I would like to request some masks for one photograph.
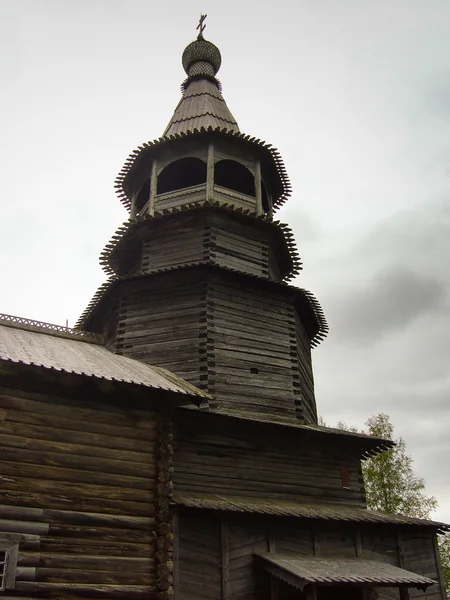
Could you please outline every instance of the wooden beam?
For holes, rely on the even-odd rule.
[[[444,578],[442,565],[437,538],[437,534],[433,534],[433,542],[435,554],[435,562],[437,571],[441,597],[444,600],[447,598],[445,582]]]
[[[157,192],[157,161],[158,160],[154,159],[152,165],[150,185],[150,193],[149,200],[148,213],[150,216],[154,216],[155,208],[155,199]]]
[[[134,191],[132,195],[131,202],[130,215],[130,219],[134,219],[136,218],[137,210],[136,204],[137,198],[137,191]]]
[[[255,182],[256,204],[256,213],[258,217],[263,214],[262,198],[261,175],[261,168],[260,161],[258,158],[255,162]]]
[[[356,531],[355,536],[355,553],[356,557],[361,557],[362,555],[362,548],[361,535],[360,531]]]
[[[229,584],[230,580],[229,575],[229,555],[228,532],[227,521],[223,518],[221,520],[221,544],[222,566],[222,600],[226,600],[230,597],[229,590]]]
[[[207,179],[206,200],[212,202],[214,197],[214,145],[212,141],[208,144],[207,167]]]

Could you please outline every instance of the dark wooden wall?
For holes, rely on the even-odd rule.
[[[296,326],[292,295],[288,291],[260,288],[226,277],[217,276],[209,286],[209,313],[212,331],[211,335],[214,353],[211,366],[216,375],[211,377],[214,384],[210,391],[216,396],[221,406],[229,410],[245,413],[273,415],[283,419],[293,419],[302,422],[316,422],[315,404],[311,370],[311,354],[304,348],[310,344],[304,330]],[[300,371],[299,362],[306,362]],[[303,371],[308,376],[302,380]],[[301,344],[301,349],[297,350],[297,344]],[[302,395],[303,388],[306,392]]]
[[[269,425],[263,426],[246,421],[232,420],[224,417],[179,409],[176,416],[174,472],[174,486],[177,493],[190,492],[282,499],[306,502],[326,502],[365,507],[365,495],[357,452],[339,445],[339,441],[314,441],[307,432],[291,431],[284,427],[274,428]],[[342,467],[348,475],[348,490],[343,487]]]
[[[116,598],[153,597],[152,592],[155,582],[155,509],[158,417],[154,413],[59,396],[25,392],[2,388],[0,392],[0,537],[9,535],[20,541],[16,589],[13,595],[29,598],[43,594],[65,599],[73,596]]]
[[[268,580],[264,572],[259,568],[255,553],[276,552],[307,556],[353,558],[360,557],[384,562],[405,568],[412,568],[412,562],[406,559],[408,552],[413,552],[415,564],[414,571],[436,579],[437,569],[434,553],[428,548],[433,536],[426,530],[417,530],[414,534],[408,526],[401,529],[405,539],[414,538],[417,548],[405,551],[406,562],[402,562],[400,547],[397,542],[398,528],[360,523],[344,523],[316,522],[258,515],[246,515],[210,513],[183,509],[178,516],[179,535],[178,542],[179,562],[175,586],[175,600],[270,600]],[[425,593],[410,587],[410,597],[426,600],[443,600],[439,586],[430,586]],[[401,599],[398,588],[386,588],[376,587],[378,598]]]
[[[120,294],[116,351],[149,364],[164,367],[212,394],[219,408],[241,414],[257,415],[307,423],[317,423],[309,339],[294,306],[294,295],[290,290],[255,281],[249,282],[235,278],[234,274],[206,267],[155,274],[150,277],[122,283]]]
[[[205,327],[206,315],[206,286],[199,278],[188,280],[176,277],[171,274],[160,274],[149,279],[135,281],[125,285],[121,294],[116,347],[117,352],[145,363],[167,368],[194,385],[205,387],[202,383],[201,372],[202,361],[206,356],[206,339],[201,337],[202,326]]]

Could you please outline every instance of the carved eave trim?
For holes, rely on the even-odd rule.
[[[98,288],[91,300],[75,324],[74,329],[83,329],[83,325],[98,305],[106,293],[115,282],[119,278],[115,277],[111,277]]]
[[[291,194],[291,186],[283,160],[278,150],[271,145],[259,139],[243,133],[230,131],[225,128],[215,128],[209,127],[208,129],[202,128],[200,130],[196,129],[192,132],[176,134],[160,138],[150,142],[146,142],[133,151],[129,156],[115,181],[114,187],[120,200],[127,210],[131,210],[131,200],[125,191],[124,186],[125,181],[128,175],[144,152],[157,148],[163,145],[174,141],[188,138],[192,136],[199,136],[213,133],[237,139],[263,150],[269,157],[281,181],[281,192],[273,202],[273,208],[278,209],[284,204]]]
[[[167,209],[163,211],[156,211],[153,216],[147,213],[134,219],[124,222],[115,232],[100,254],[99,262],[103,270],[108,277],[115,277],[116,274],[111,264],[112,258],[118,247],[124,243],[129,235],[134,231],[138,229],[147,221],[151,219],[160,219],[168,216],[200,209],[206,207],[211,207],[227,212],[238,213],[248,219],[266,223],[277,227],[278,231],[284,239],[288,252],[289,258],[291,265],[287,274],[283,277],[283,281],[288,282],[295,278],[303,268],[303,265],[298,250],[292,230],[288,225],[279,221],[274,221],[269,217],[265,215],[255,217],[249,209],[238,208],[231,204],[223,204],[218,202],[202,201]]]
[[[166,267],[154,270],[150,273],[134,275],[131,277],[123,277],[113,276],[106,282],[100,286],[89,304],[78,320],[75,326],[76,329],[82,329],[88,319],[99,305],[102,299],[113,284],[120,281],[141,279],[156,274],[188,269],[195,267],[202,267],[235,273],[251,280],[261,282],[268,286],[279,287],[290,290],[295,294],[300,301],[302,300],[307,304],[316,323],[316,330],[311,337],[311,347],[317,347],[327,336],[329,329],[323,310],[319,302],[311,292],[303,288],[299,288],[291,285],[285,282],[278,282],[266,279],[265,277],[252,274],[244,273],[231,267],[219,266],[208,261],[200,261],[178,266]]]

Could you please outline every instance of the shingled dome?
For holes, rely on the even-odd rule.
[[[212,43],[203,39],[198,39],[188,45],[183,52],[182,59],[183,68],[188,76],[209,76],[214,77],[218,71],[221,65],[221,55],[219,49]]]

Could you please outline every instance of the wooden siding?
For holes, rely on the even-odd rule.
[[[315,445],[307,433],[299,431],[287,431],[283,428],[274,428],[268,425],[262,427],[245,421],[230,420],[219,416],[178,409],[176,416],[174,474],[174,489],[179,493],[190,492],[274,498],[308,502],[325,502],[364,506],[364,491],[359,462],[352,452],[334,444],[333,449],[325,445]],[[342,487],[341,470],[343,464],[349,472],[349,490]]]
[[[401,556],[403,567],[439,582],[440,580],[438,562],[436,554],[436,545],[432,535],[433,534],[417,533],[399,535],[399,541],[401,552]],[[425,592],[414,588],[410,590],[409,594],[411,599],[430,600],[441,600],[446,594],[439,583],[429,587]]]
[[[178,530],[178,543],[179,561],[176,576],[177,584],[174,588],[176,600],[222,600],[222,560],[220,522],[218,518],[199,513],[184,516],[179,519]]]
[[[297,392],[300,397],[297,401],[305,423],[317,423],[318,419],[314,388],[314,378],[312,364],[311,345],[300,316],[295,310],[295,332],[297,359],[296,372]]]
[[[178,584],[175,588],[175,600],[191,600],[195,598],[221,600],[268,600],[270,596],[268,577],[255,559],[255,553],[276,552],[295,556],[356,559],[358,556],[407,568],[403,565],[397,540],[398,528],[365,524],[333,524],[294,519],[249,515],[211,513],[185,509],[178,514],[179,532],[178,540],[180,556]],[[432,555],[426,541],[433,539],[425,532],[415,535],[419,548],[422,541],[429,552],[422,548],[422,559],[415,550],[417,559],[415,572],[425,574],[425,565]],[[399,588],[376,587],[377,598],[400,599]],[[409,588],[410,597],[422,596],[442,600],[443,596],[433,592],[433,585],[427,593],[419,592],[413,588]],[[432,560],[426,576],[430,576],[432,569],[436,569],[436,562]]]
[[[157,417],[154,413],[103,405],[91,402],[0,388],[0,413],[2,434],[0,438],[0,537],[11,536],[20,542],[15,594],[26,597],[44,594],[67,598],[75,596],[117,598],[151,597],[155,581],[155,496]]]
[[[305,414],[302,401],[300,376],[294,311],[289,293],[264,291],[258,288],[233,281],[229,279],[211,281],[208,290],[208,313],[213,351],[210,359],[212,372],[209,390],[216,398],[222,408],[242,413],[275,415],[282,419],[298,419],[302,422],[315,422],[314,414],[310,408]],[[303,353],[301,357],[309,362],[311,358]],[[310,372],[310,364],[305,366],[305,372]]]
[[[266,228],[260,228],[239,222],[231,214],[212,212],[199,214],[191,212],[147,223],[146,229],[139,234],[144,238],[142,250],[141,273],[151,273],[158,270],[178,267],[205,261],[227,268],[268,279],[269,271],[274,274],[274,265],[269,265],[269,250],[272,246],[272,232]],[[275,251],[271,248],[270,257],[272,263],[280,260]],[[121,276],[129,273],[121,267]],[[279,273],[281,268],[277,266],[275,270]]]
[[[268,242],[244,235],[242,232],[237,232],[221,227],[213,227],[211,233],[211,260],[220,266],[231,268],[239,271],[268,278],[269,274],[268,255]]]
[[[156,270],[171,267],[178,267],[198,262],[207,259],[208,227],[196,227],[194,219],[184,220],[171,222],[163,221],[158,226],[151,229],[148,239],[144,240],[142,258],[142,273],[150,273]]]
[[[149,364],[164,367],[212,394],[217,407],[242,414],[274,416],[282,420],[315,423],[316,417],[311,360],[306,334],[295,311],[293,294],[289,290],[262,288],[260,282],[236,281],[233,273],[223,273],[207,268],[155,275],[122,284],[116,341],[117,352]]]
[[[167,368],[194,385],[202,386],[200,357],[204,355],[204,338],[201,338],[201,319],[204,323],[206,296],[205,285],[197,280],[188,282],[169,273],[167,277],[160,275],[148,280],[142,280],[126,287],[121,296],[116,352],[134,358],[146,363]]]

